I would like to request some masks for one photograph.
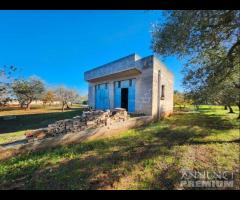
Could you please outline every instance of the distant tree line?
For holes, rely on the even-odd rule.
[[[8,67],[9,66],[5,66],[0,68],[0,107],[4,107],[13,100],[17,100],[19,102],[19,106],[24,109],[29,110],[31,109],[31,105],[33,101],[37,101],[38,100],[42,102],[45,107],[47,104],[50,105],[55,101],[61,102],[62,111],[70,108],[74,104],[79,103],[85,103],[83,98],[80,96],[76,90],[68,88],[64,86],[60,86],[54,89],[47,89],[44,83],[40,78],[36,77],[29,77],[28,79],[18,78],[13,78],[13,75],[16,71],[16,67],[12,66]]]
[[[187,106],[192,105],[193,105],[193,101],[182,92],[180,92],[176,90],[174,90],[174,107],[179,107],[180,110],[185,109]]]

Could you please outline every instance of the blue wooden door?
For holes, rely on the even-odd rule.
[[[104,110],[111,108],[110,107],[109,91],[108,85],[106,82],[103,86],[102,94],[104,95],[102,95],[103,101],[103,105],[102,106]]]
[[[114,83],[114,108],[121,107],[121,89],[124,88],[128,88],[128,111],[131,112],[135,112],[135,79],[133,79],[129,80],[117,81]]]
[[[108,85],[109,84],[106,83],[102,84],[96,85],[95,90],[95,106],[96,104],[95,108],[97,109],[101,109],[104,110],[109,109],[109,105],[110,103],[109,96]]]
[[[116,108],[120,108],[121,106],[121,86],[120,84],[122,83],[118,81],[114,83],[114,107]]]
[[[99,85],[95,85],[95,109],[99,109],[99,99],[98,101],[99,97],[99,89],[100,91]]]
[[[134,112],[135,110],[135,79],[131,79],[130,81],[129,79],[128,95],[128,111],[130,112]]]

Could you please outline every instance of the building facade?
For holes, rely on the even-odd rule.
[[[114,108],[124,108],[131,113],[141,113],[152,116],[157,118],[171,114],[173,111],[173,74],[154,56],[150,56],[142,58],[136,54],[132,54],[125,57],[85,72],[84,79],[89,83],[88,96],[89,107],[90,106],[96,109],[102,109],[104,110]]]

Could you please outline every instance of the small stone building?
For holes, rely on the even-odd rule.
[[[130,55],[109,63],[85,72],[84,77],[89,84],[88,95],[89,106],[99,109],[124,108],[130,113],[136,113],[150,115],[156,118],[171,114],[173,110],[173,74],[167,69],[165,65],[158,60],[155,56],[150,56],[142,58],[136,54],[132,54]]]

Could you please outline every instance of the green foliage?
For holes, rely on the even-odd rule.
[[[52,102],[56,99],[55,98],[54,92],[49,90],[50,91],[45,92],[42,98],[43,104],[45,104],[50,103],[48,104],[54,103]]]
[[[186,107],[187,105],[191,105],[192,103],[192,101],[185,95],[183,95],[185,94],[177,91],[174,91],[174,106],[179,106],[181,110],[183,108],[181,107]]]
[[[82,103],[83,105],[87,105],[88,103],[87,99],[86,101],[85,99]]]
[[[160,23],[156,25],[153,31],[153,41],[152,46],[155,52],[165,55],[170,55],[175,54],[181,56],[194,56],[201,53],[206,50],[210,50],[215,49],[220,46],[222,46],[230,51],[235,50],[236,46],[235,45],[239,46],[239,22],[240,10],[175,10],[173,11],[165,11],[166,18],[166,22]],[[229,52],[229,57],[233,52]]]
[[[12,100],[11,95],[11,84],[13,80],[13,76],[14,74],[17,70],[17,68],[13,66],[2,66],[4,67],[0,67],[0,107],[5,105]]]
[[[187,60],[186,65],[183,71],[186,74],[183,82],[186,92],[190,98],[194,100],[195,104],[216,102],[223,103],[223,99],[228,98],[227,102],[233,105],[238,105],[239,101],[235,101],[240,97],[236,94],[240,92],[240,82],[239,78],[240,64],[240,59],[239,55],[240,49],[240,37],[239,26],[240,10],[190,10],[182,11],[176,10],[174,11],[166,11],[166,22],[159,24],[157,24],[153,31],[153,40],[152,47],[155,52],[166,56],[175,54],[181,58],[185,57]],[[234,88],[239,91],[236,93]]]
[[[12,87],[13,91],[17,98],[21,106],[22,107],[26,106],[27,109],[30,109],[30,105],[32,101],[36,100],[40,100],[45,89],[43,82],[39,79],[38,78],[30,77],[29,80],[20,79],[14,81]]]

